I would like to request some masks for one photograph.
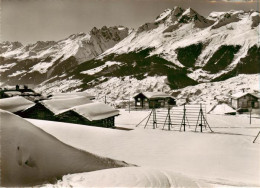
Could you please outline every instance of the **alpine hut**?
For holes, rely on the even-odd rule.
[[[134,96],[135,102],[135,107],[138,108],[159,108],[166,107],[169,105],[176,105],[176,99],[171,96],[165,93],[161,92],[143,92]]]
[[[250,108],[254,109],[258,109],[259,107],[259,103],[260,95],[256,93],[252,93],[241,92],[234,94],[231,97],[231,106],[237,110],[248,110]]]
[[[103,103],[87,103],[87,104],[76,106],[56,116],[61,121],[65,121],[67,122],[81,124],[90,125],[102,127],[114,127],[115,125],[115,116],[119,116],[119,111],[108,105]]]
[[[58,114],[62,113],[67,110],[75,106],[82,105],[82,104],[91,103],[92,101],[85,97],[75,97],[71,98],[53,99],[41,101],[37,103],[36,104],[36,105],[18,114],[22,117],[27,118],[28,118],[38,119],[56,121],[60,121],[59,120],[57,117]],[[74,117],[69,117],[72,118]]]

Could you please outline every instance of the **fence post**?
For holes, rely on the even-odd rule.
[[[184,133],[186,131],[185,127],[186,125],[186,121],[185,123],[186,117],[186,108],[184,103],[184,113],[183,120],[184,124],[183,122],[184,128]]]
[[[200,104],[200,109],[201,121],[201,125],[200,123],[201,129],[201,133],[203,130],[202,131],[203,122],[202,124],[203,118],[203,113],[202,108],[202,104]]]
[[[130,94],[129,96],[129,114],[130,112]]]
[[[171,122],[170,110],[170,106],[168,104],[168,113],[169,117],[168,122],[169,120],[168,125],[168,130],[170,130]]]
[[[250,126],[251,124],[251,118],[252,108],[249,109],[250,113]]]

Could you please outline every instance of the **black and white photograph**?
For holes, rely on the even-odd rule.
[[[127,187],[224,188],[260,187],[260,0],[0,0],[0,187],[39,187],[48,188]]]

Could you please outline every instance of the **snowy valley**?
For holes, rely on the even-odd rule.
[[[260,187],[260,162],[260,47],[259,41],[260,13],[254,10],[244,11],[211,12],[206,18],[191,8],[186,9],[176,6],[165,10],[152,21],[144,24],[135,29],[131,29],[124,26],[103,27],[99,29],[95,27],[87,33],[73,34],[66,38],[58,41],[39,41],[33,44],[24,45],[19,42],[0,42],[0,163],[0,186],[31,186],[52,188],[65,187],[199,187]]]

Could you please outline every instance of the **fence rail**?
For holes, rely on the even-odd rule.
[[[203,128],[204,126],[205,131],[208,127],[211,132],[213,132],[210,126],[207,121],[206,114],[206,105],[198,104],[197,105],[193,104],[194,105],[174,106],[169,106],[168,108],[162,109],[155,109],[157,108],[150,109],[151,111],[148,116],[141,121],[141,122],[136,125],[136,127],[140,125],[141,123],[146,122],[144,128],[148,126],[152,126],[154,130],[156,128],[158,128],[161,124],[163,129],[167,126],[169,130],[173,129],[175,125],[178,126],[179,124],[179,130],[182,131],[186,131],[187,125],[190,129],[191,126],[194,127],[196,132],[199,125],[200,129],[200,132],[203,132]]]

